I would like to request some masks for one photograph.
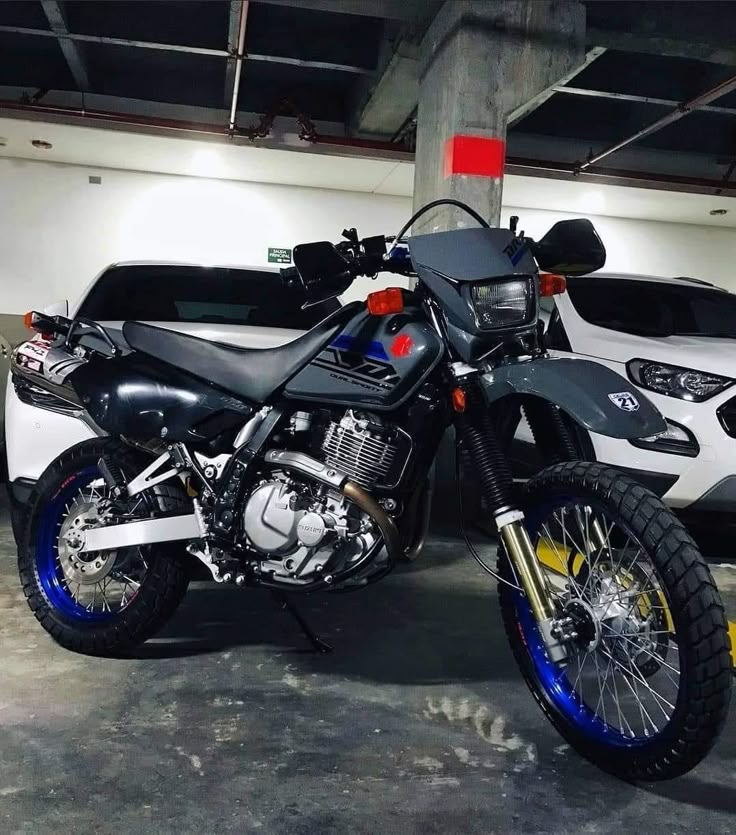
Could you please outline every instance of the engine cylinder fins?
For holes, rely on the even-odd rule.
[[[391,440],[388,432],[376,432],[365,426],[366,422],[355,418],[349,410],[339,422],[332,421],[326,429],[322,444],[322,451],[328,464],[344,472],[355,482],[369,489],[378,483],[386,480],[392,471],[398,451],[398,445]]]

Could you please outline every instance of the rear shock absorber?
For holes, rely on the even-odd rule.
[[[123,472],[119,465],[111,456],[107,455],[100,458],[98,465],[99,470],[107,486],[111,491],[112,494],[116,499],[126,493],[127,481]]]

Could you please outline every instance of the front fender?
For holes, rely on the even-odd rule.
[[[536,395],[556,405],[582,426],[592,432],[620,439],[633,439],[652,436],[666,430],[666,422],[656,407],[623,377],[602,364],[578,357],[545,357],[537,359],[504,365],[482,375],[481,379],[487,401],[491,403],[511,394]]]

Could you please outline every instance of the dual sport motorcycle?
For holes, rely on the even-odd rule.
[[[685,529],[656,495],[605,464],[583,461],[577,428],[623,439],[650,437],[667,429],[663,417],[627,380],[587,358],[548,356],[538,318],[539,295],[562,292],[565,274],[582,275],[603,266],[606,251],[588,220],[559,222],[538,243],[511,229],[492,228],[469,207],[447,200],[428,204],[394,238],[360,238],[352,229],[337,246],[319,241],[294,248],[295,267],[283,271],[284,292],[300,293],[307,305],[342,294],[356,277],[390,272],[413,278],[414,289],[389,288],[344,306],[295,341],[270,349],[245,349],[207,341],[135,321],[123,325],[124,346],[96,322],[32,314],[34,327],[43,335],[16,349],[12,367],[15,386],[42,392],[45,409],[75,410],[98,428],[100,437],[72,447],[51,464],[36,486],[19,556],[20,579],[32,611],[45,630],[64,648],[95,655],[123,654],[153,635],[172,614],[186,591],[195,557],[217,582],[268,587],[291,612],[296,593],[360,590],[420,554],[429,518],[432,466],[442,437],[454,426],[463,474],[480,485],[482,512],[498,531],[498,565],[481,564],[496,580],[508,640],[525,680],[546,716],[575,749],[604,769],[627,779],[663,780],[686,772],[705,756],[725,722],[732,679],[726,618],[708,567]],[[522,409],[547,465],[517,496],[504,450]],[[480,227],[404,238],[416,217],[442,203],[452,203],[475,218]],[[299,619],[317,649],[327,648]]]

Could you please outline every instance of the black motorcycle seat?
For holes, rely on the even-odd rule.
[[[183,370],[216,386],[253,403],[263,404],[282,386],[325,347],[340,331],[344,323],[355,314],[361,303],[355,302],[335,311],[309,331],[290,342],[271,348],[243,348],[210,341],[137,321],[126,321],[123,327],[123,336],[132,349]]]

